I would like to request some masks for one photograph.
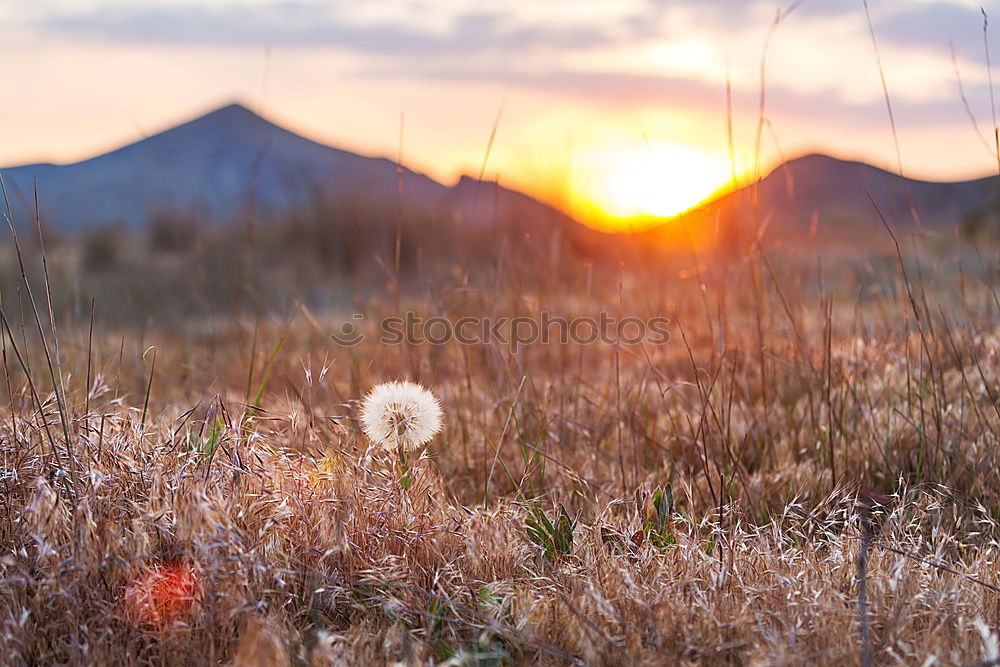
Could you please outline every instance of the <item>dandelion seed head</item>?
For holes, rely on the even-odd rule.
[[[406,381],[393,381],[375,386],[363,402],[361,418],[364,433],[374,443],[391,450],[401,446],[406,451],[427,443],[440,431],[442,423],[442,412],[438,401],[431,392],[418,384]]]

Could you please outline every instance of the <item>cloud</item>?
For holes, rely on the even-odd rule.
[[[985,52],[982,40],[983,15],[980,9],[949,2],[938,1],[908,5],[904,9],[885,15],[874,24],[879,38],[898,45],[932,50],[939,53],[947,53],[950,42],[959,56],[974,62],[985,62]],[[1000,1],[983,5],[988,15],[992,15],[996,23],[1000,25]]]
[[[978,2],[955,0],[869,0],[868,5],[879,42],[939,53],[947,53],[949,42],[953,44],[958,54],[977,63],[985,60],[981,36],[983,18],[980,6],[984,9],[998,27],[996,42],[1000,42],[1000,0],[985,0]],[[705,25],[714,23],[730,29],[761,19],[771,20],[778,12],[793,7],[793,0],[647,0],[654,10],[681,7],[694,8],[705,13]],[[803,0],[788,17],[790,21],[824,19],[853,14],[857,16],[859,29],[865,29],[863,0]]]
[[[635,108],[643,106],[673,110],[710,111],[716,108],[721,118],[725,112],[725,91],[722,86],[690,77],[618,72],[598,72],[563,69],[557,67],[529,69],[479,65],[471,62],[437,63],[416,63],[404,75],[459,82],[493,83],[507,88],[541,91],[597,106]],[[814,92],[802,92],[786,87],[772,85],[768,87],[766,115],[770,117],[825,119],[850,127],[867,128],[888,122],[883,100],[879,98],[869,102],[847,102],[833,89]],[[893,100],[893,108],[898,120],[912,127],[964,123],[966,118],[957,93],[952,97],[921,101]],[[739,114],[756,116],[758,98],[755,90],[735,94],[734,111]],[[990,102],[987,86],[966,86],[966,94],[974,108],[984,108]],[[400,72],[391,68],[374,66],[359,73],[364,78],[400,76]]]
[[[445,7],[418,2],[356,5],[350,0],[316,3],[305,0],[268,0],[217,5],[179,5],[153,0],[151,4],[125,3],[97,5],[86,11],[49,13],[36,20],[39,29],[66,37],[116,43],[233,47],[258,46],[344,48],[369,57],[358,76],[407,77],[484,82],[556,93],[603,105],[658,105],[668,108],[723,108],[723,90],[718,84],[699,79],[697,75],[596,71],[598,65],[574,69],[564,55],[574,52],[598,52],[632,46],[641,40],[658,41],[673,33],[701,32],[717,43],[761,39],[776,10],[789,8],[791,0],[637,0],[600,18],[567,15],[557,22],[514,1],[488,11],[470,11],[472,3],[460,0]],[[977,62],[981,55],[981,15],[978,9],[946,0],[869,0],[880,45],[926,50],[946,57],[949,38],[963,56]],[[838,72],[816,72],[831,88],[797,89],[794,80],[769,85],[768,113],[814,118],[827,115],[858,126],[886,120],[880,95],[858,101],[835,89]],[[868,41],[861,0],[804,0],[790,17],[786,30],[823,31],[827,19],[838,18],[862,44]],[[898,90],[892,103],[902,122],[932,125],[963,118],[958,95],[935,92],[935,99],[909,100]],[[988,103],[988,90],[972,75],[965,84],[971,105],[978,110]],[[752,91],[744,91],[749,114],[757,102]],[[1000,25],[1000,0],[991,0],[986,12],[995,10]],[[685,24],[670,20],[677,9],[686,11]],[[843,41],[822,46],[831,50],[854,48]],[[374,5],[382,11],[365,12]]]
[[[599,19],[568,21],[568,15],[546,17],[544,13],[518,12],[525,6],[513,1],[496,10],[474,10],[475,3],[460,1],[441,7],[426,6],[417,0],[381,6],[389,8],[361,21],[357,4],[342,0],[318,3],[305,0],[230,1],[224,5],[167,3],[163,0],[125,3],[105,0],[82,11],[59,9],[38,10],[31,24],[43,33],[102,42],[231,47],[236,46],[324,47],[343,48],[369,55],[426,57],[582,50],[631,45],[638,41],[661,39],[670,32],[669,12],[682,10],[694,15],[706,33],[764,30],[778,10],[792,7],[791,0],[648,0],[622,4],[615,14]],[[869,0],[879,42],[946,55],[950,40],[963,58],[980,64],[984,58],[981,37],[982,16],[978,8],[953,0]],[[859,33],[865,30],[861,0],[806,0],[797,6],[788,20],[813,22],[845,15],[857,15]],[[1000,0],[987,0],[984,7],[1000,21]],[[430,29],[421,18],[428,16],[443,18],[442,26]]]
[[[647,0],[651,8],[658,10],[685,7],[707,12],[706,20],[729,27],[736,27],[744,24],[748,21],[763,19],[771,21],[781,12],[793,10],[789,16],[830,17],[861,11],[862,6],[860,0],[856,3],[846,0],[805,0],[796,5],[793,0]]]
[[[405,17],[363,23],[350,19],[346,4],[321,5],[292,1],[249,6],[236,4],[220,6],[137,5],[100,7],[86,12],[43,17],[34,24],[42,31],[72,38],[127,43],[214,46],[340,47],[368,54],[427,56],[456,56],[490,52],[554,49],[585,49],[608,43],[616,38],[606,26],[562,26],[547,24],[519,25],[505,12],[472,12],[456,14],[444,32],[416,28]]]

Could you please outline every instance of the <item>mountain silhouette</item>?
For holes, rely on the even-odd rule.
[[[811,154],[782,163],[754,185],[748,185],[717,198],[700,207],[700,213],[720,214],[737,224],[748,224],[746,218],[752,214],[758,222],[786,232],[818,227],[830,232],[849,228],[853,230],[880,229],[879,212],[890,224],[941,230],[960,224],[970,216],[988,214],[995,205],[1000,186],[1000,177],[992,177],[956,182],[935,182],[910,179],[862,162],[843,160],[820,154]]]
[[[105,154],[68,165],[38,164],[0,169],[18,222],[34,219],[33,187],[37,178],[40,214],[44,223],[66,232],[104,225],[143,226],[160,210],[211,221],[233,221],[252,214],[263,219],[288,213],[318,201],[397,207],[401,198],[405,211],[451,216],[458,202],[467,217],[474,214],[484,219],[493,209],[486,197],[478,211],[467,201],[465,180],[455,190],[411,169],[402,169],[402,196],[399,192],[400,169],[389,159],[362,156],[315,142],[276,125],[238,104],[230,104],[200,117]],[[549,217],[553,210],[527,197]],[[504,202],[516,193],[502,189]]]
[[[520,234],[563,232],[580,243],[602,245],[612,236],[584,227],[568,215],[525,194],[495,184],[464,177],[452,188],[385,158],[364,156],[318,143],[275,124],[239,104],[230,104],[190,121],[102,155],[69,165],[36,164],[0,169],[16,222],[24,225],[34,219],[34,185],[37,180],[40,217],[47,227],[69,232],[110,225],[141,229],[160,211],[215,222],[278,218],[321,202],[394,209],[401,205],[405,216],[430,215],[456,220],[483,234],[502,227]],[[696,224],[752,227],[765,223],[772,229],[790,232],[819,227],[829,231],[848,227],[864,230],[879,222],[868,194],[890,222],[942,229],[997,207],[1000,177],[948,183],[913,180],[864,163],[813,154],[785,162],[759,181],[716,198],[684,215]],[[658,238],[656,228],[640,237]]]

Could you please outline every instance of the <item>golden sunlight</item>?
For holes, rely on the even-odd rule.
[[[586,207],[602,218],[602,226],[617,228],[634,225],[637,220],[666,218],[682,213],[707,199],[728,182],[729,167],[725,160],[692,146],[672,143],[655,142],[626,149],[612,149],[596,153],[582,165],[584,173],[578,174],[578,185],[587,188],[580,193],[586,200]]]

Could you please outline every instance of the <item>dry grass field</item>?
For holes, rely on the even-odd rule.
[[[900,232],[900,254],[880,227],[867,248],[802,252],[756,246],[741,252],[704,249],[653,264],[582,263],[566,254],[529,268],[523,252],[500,250],[493,266],[476,274],[457,264],[445,280],[419,273],[333,311],[287,300],[282,308],[251,308],[167,323],[110,324],[101,312],[128,308],[126,297],[99,291],[93,327],[88,295],[51,265],[46,283],[40,255],[25,250],[27,282],[13,263],[5,265],[2,406],[0,410],[0,653],[5,664],[484,665],[841,664],[998,665],[997,627],[1000,622],[1000,333],[996,250],[949,239],[921,243]],[[383,342],[377,323],[405,311],[457,321],[462,316],[668,318],[669,340],[634,342]],[[395,378],[420,382],[440,399],[444,427],[401,476],[395,454],[369,442],[360,430],[359,403],[373,386]],[[351,347],[330,339],[346,320],[367,339]]]

